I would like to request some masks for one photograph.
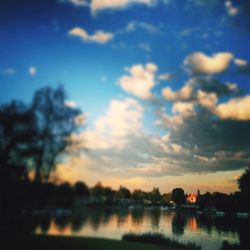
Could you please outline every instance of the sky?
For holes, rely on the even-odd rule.
[[[79,149],[87,147],[88,151],[77,154],[71,154],[58,164],[55,175],[62,180],[73,182],[81,180],[91,186],[100,181],[105,185],[117,188],[122,185],[131,189],[140,188],[148,191],[157,186],[163,192],[169,192],[176,187],[182,187],[186,192],[207,191],[233,192],[237,190],[237,179],[250,164],[250,26],[250,5],[248,1],[210,0],[38,0],[0,0],[0,103],[6,103],[14,99],[31,102],[34,91],[46,85],[55,87],[63,83],[68,94],[68,99],[65,105],[82,108],[86,119],[85,128],[78,134],[72,134],[72,140],[77,141]]]

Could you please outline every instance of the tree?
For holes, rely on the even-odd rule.
[[[213,195],[214,205],[216,209],[223,211],[228,211],[230,210],[233,203],[231,195],[226,194],[218,192],[214,192]]]
[[[88,186],[84,183],[85,182],[79,181],[75,183],[74,188],[74,192],[76,196],[83,197],[87,197],[91,194],[90,193]]]
[[[105,187],[103,191],[103,197],[104,195],[107,199],[112,200],[115,194],[115,191],[110,187]]]
[[[239,177],[238,182],[238,186],[241,192],[240,191],[240,196],[241,204],[244,207],[248,210],[250,210],[250,199],[249,201],[250,193],[250,167],[248,167],[243,174]]]
[[[201,194],[199,198],[198,205],[199,205],[201,209],[211,209],[215,206],[214,195],[210,194],[212,193],[206,192],[206,193],[202,195]]]
[[[74,200],[74,190],[71,185],[67,182],[60,184],[56,189],[56,196],[55,194],[56,200],[56,205],[61,208],[68,208],[72,207]]]
[[[170,203],[172,199],[172,193],[164,193],[162,196],[163,201],[166,205],[170,205]]]
[[[33,153],[35,161],[35,181],[47,181],[51,172],[55,167],[58,159],[61,153],[65,152],[66,147],[70,144],[69,136],[74,132],[76,132],[79,126],[77,118],[81,115],[81,111],[71,105],[67,105],[66,100],[66,94],[63,87],[61,86],[54,89],[50,87],[44,87],[35,92],[31,107],[32,114],[35,118],[35,122],[36,128],[33,140]]]
[[[131,194],[130,190],[125,187],[121,186],[120,187],[118,191],[117,190],[116,196],[119,198],[131,198]]]
[[[32,158],[32,153],[30,150],[30,142],[32,138],[32,131],[34,130],[34,126],[33,118],[29,109],[28,106],[21,102],[13,101],[11,103],[0,106],[0,205],[5,207],[9,205],[14,208],[17,208],[20,202],[20,191],[27,181],[28,175],[28,167],[31,156]],[[12,203],[16,204],[11,205]]]
[[[104,193],[104,189],[106,189],[102,186],[101,182],[98,182],[92,189],[91,191],[93,196],[98,197],[102,196]]]
[[[186,197],[183,189],[181,188],[175,188],[174,190],[173,188],[172,195],[172,199],[175,203],[177,205],[181,205],[186,203]]]
[[[144,192],[140,189],[135,189],[132,193],[132,198],[135,200],[140,200],[140,201],[146,198],[146,196],[145,192]]]
[[[32,154],[30,151],[30,143],[34,129],[34,124],[32,115],[29,109],[25,104],[21,102],[14,101],[9,104],[3,105],[0,108],[0,171],[1,171],[0,175],[3,181],[16,181],[27,176],[27,168],[25,167],[28,163],[28,159]]]
[[[162,201],[162,198],[160,193],[159,188],[154,187],[152,191],[152,193],[151,191],[148,195],[149,200],[154,204],[157,204]]]
[[[246,194],[250,194],[250,167],[247,169],[246,169],[244,173],[239,177],[238,182],[238,186],[242,193]],[[249,195],[248,197],[250,197]]]

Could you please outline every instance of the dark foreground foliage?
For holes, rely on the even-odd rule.
[[[171,239],[160,233],[146,233],[140,234],[128,233],[130,234],[125,234],[122,238],[122,240],[127,241],[145,243],[159,245],[164,246],[180,248],[194,250],[201,250],[201,246],[200,246],[195,243],[191,242],[187,242],[183,243],[178,241],[174,239]]]
[[[81,250],[134,250],[179,250],[174,248],[167,248],[155,245],[151,245],[138,243],[134,242],[126,242],[118,240],[104,239],[97,238],[79,237],[57,236],[21,236],[13,237],[13,235],[9,237],[7,236],[2,239],[0,235],[1,249],[12,250],[19,250],[23,249],[28,250]]]

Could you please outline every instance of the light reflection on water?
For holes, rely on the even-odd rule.
[[[38,223],[35,228],[35,233],[39,234],[43,233],[51,235],[66,235],[99,237],[119,239],[126,233],[131,232],[139,233],[146,232],[159,232],[164,234],[168,237],[177,239],[180,241],[190,241],[195,242],[201,245],[203,250],[218,250],[222,247],[222,242],[226,240],[231,243],[239,243],[242,237],[242,233],[249,229],[249,220],[240,220],[236,218],[216,217],[192,214],[179,214],[158,209],[102,209],[85,209],[78,211],[71,217],[67,216],[63,216],[52,218],[47,226],[42,228]]]

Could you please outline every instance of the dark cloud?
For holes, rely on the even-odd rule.
[[[250,73],[250,64],[246,64],[245,66],[238,67],[236,71],[237,74],[244,74],[249,75]],[[249,31],[250,33],[250,30]]]
[[[223,96],[234,96],[241,95],[242,93],[242,92],[238,87],[237,85],[233,85],[235,86],[234,88],[232,83],[223,83],[219,80],[211,78],[197,78],[195,82],[196,83],[196,87],[200,88],[203,91],[210,93],[216,93],[218,97]]]
[[[219,120],[207,112],[203,110],[194,117],[185,119],[183,123],[170,131],[170,142],[180,145],[184,148],[189,150],[194,157],[193,158],[189,157],[185,164],[181,164],[183,169],[187,168],[186,171],[208,172],[241,169],[250,163],[250,121]],[[200,164],[196,165],[198,161]]]

